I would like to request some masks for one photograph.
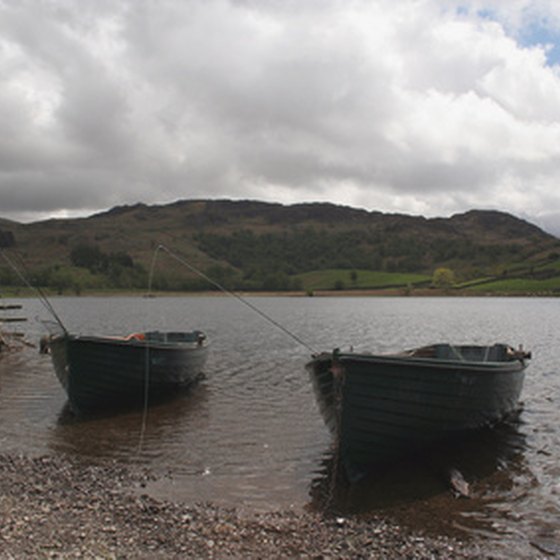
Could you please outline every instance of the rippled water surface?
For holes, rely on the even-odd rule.
[[[327,498],[342,512],[383,511],[417,527],[479,535],[501,546],[505,557],[512,546],[520,554],[560,554],[560,376],[560,299],[422,298],[249,298],[250,302],[317,351],[337,347],[376,352],[393,351],[439,341],[458,343],[521,343],[534,354],[525,381],[522,413],[516,421],[411,461],[404,461],[387,473],[379,473],[352,488],[332,488],[327,480],[331,441],[319,415],[305,367],[310,351],[235,299],[222,297],[98,298],[53,298],[53,305],[70,332],[118,334],[145,329],[180,330],[205,329],[212,344],[204,380],[190,392],[149,409],[142,439],[142,411],[130,411],[108,417],[77,419],[67,413],[64,393],[57,381],[49,358],[32,349],[0,358],[0,443],[4,452],[35,454],[66,454],[88,461],[114,460],[146,466],[163,476],[147,490],[159,496],[187,501],[207,501],[254,510],[321,507]],[[50,318],[38,301],[21,300],[28,322],[17,326],[35,343],[46,330],[41,321]],[[454,499],[446,480],[447,470],[457,468],[471,485],[471,499]]]

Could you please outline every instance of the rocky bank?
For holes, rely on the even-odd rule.
[[[0,559],[83,558],[121,559],[228,558],[298,558],[306,559],[417,558],[484,558],[475,545],[454,540],[413,533],[379,518],[340,517],[316,512],[277,512],[262,514],[247,514],[206,504],[186,505],[155,500],[141,491],[152,475],[117,464],[92,465],[50,456],[34,458],[5,455],[0,457]]]

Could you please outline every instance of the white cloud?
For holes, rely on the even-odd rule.
[[[458,10],[475,18],[482,14],[486,17],[500,22],[508,30],[519,33],[529,24],[536,22],[545,22],[553,28],[560,29],[560,14],[557,9],[557,0],[447,0],[447,4],[453,6]]]
[[[544,22],[553,27],[559,22],[551,2],[522,0],[507,2],[490,1],[382,0],[261,1],[95,0],[9,3],[0,1],[0,69],[5,78],[0,85],[0,124],[6,133],[0,139],[0,216],[9,218],[70,214],[140,201],[158,203],[189,197],[253,198],[282,201],[325,200],[386,211],[442,215],[477,207],[493,207],[537,218],[560,204],[556,188],[560,173],[560,71],[547,63],[544,46],[520,47],[523,20]]]

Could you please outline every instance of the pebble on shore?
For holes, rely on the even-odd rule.
[[[94,465],[52,456],[30,457],[2,455],[0,459],[0,558],[58,558],[149,559],[192,558],[307,558],[311,559],[408,558],[478,558],[482,556],[473,544],[464,543],[448,538],[415,534],[380,518],[339,517],[318,512],[274,512],[250,515],[209,504],[189,505],[160,501],[141,493],[142,487],[151,477],[150,473],[136,471],[116,463]]]

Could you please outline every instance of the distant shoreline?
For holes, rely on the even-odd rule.
[[[57,293],[46,291],[42,292],[49,298],[66,297],[138,297],[151,298],[174,297],[301,297],[307,298],[342,297],[446,297],[454,298],[459,297],[479,298],[494,297],[532,297],[553,298],[560,297],[560,292],[549,291],[545,292],[498,292],[490,291],[486,292],[463,289],[450,289],[430,288],[418,289],[396,288],[381,289],[322,290],[312,291],[233,291],[229,293],[217,291],[159,291],[150,293],[139,290],[85,290],[80,293]],[[37,293],[27,288],[6,288],[0,295],[0,300],[12,298],[34,298],[38,297]]]

